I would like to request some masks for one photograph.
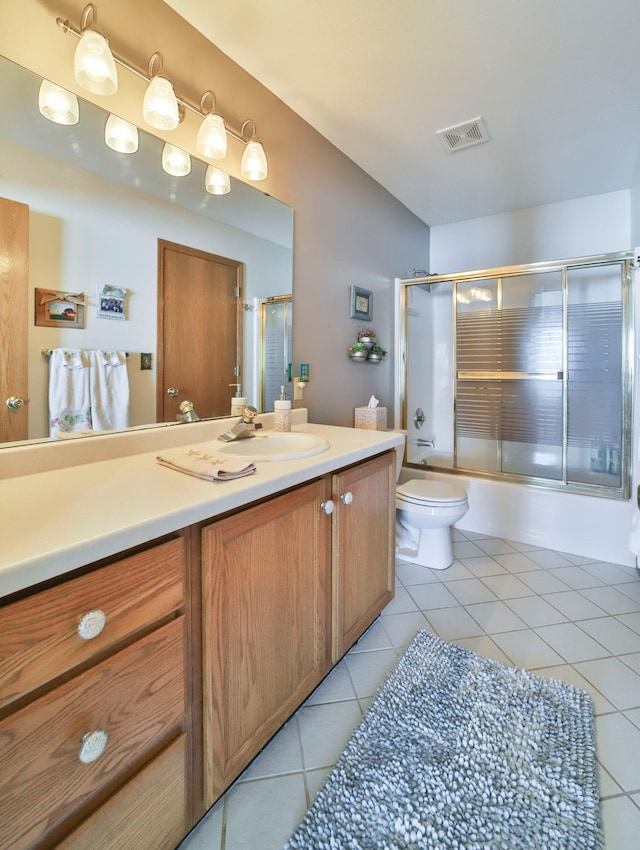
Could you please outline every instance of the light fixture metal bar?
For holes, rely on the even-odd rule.
[[[150,82],[151,78],[150,76],[137,68],[112,51],[112,55],[115,61],[127,70],[146,82]],[[58,17],[55,22],[62,28],[64,32],[72,34],[79,38],[83,35],[82,31],[76,28],[69,20]],[[177,101],[185,108],[202,118],[206,116],[198,107],[176,94]],[[251,141],[244,138],[241,132],[231,127],[225,120],[225,131],[232,137],[246,146]],[[244,122],[244,126],[249,122]]]

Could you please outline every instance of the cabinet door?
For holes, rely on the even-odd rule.
[[[205,802],[207,809],[251,760],[327,672],[329,665],[331,518],[320,506],[330,495],[329,479],[323,478],[205,527],[202,533],[204,672],[204,728]]]
[[[394,452],[391,452],[348,469],[333,476],[333,499],[336,505],[333,528],[333,626],[332,659],[336,663],[362,634],[394,596],[395,474]]]

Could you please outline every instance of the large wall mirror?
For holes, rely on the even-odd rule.
[[[59,126],[38,113],[39,77],[0,56],[0,197],[28,205],[29,252],[28,315],[19,318],[27,322],[28,401],[20,415],[27,414],[29,441],[50,438],[48,399],[49,363],[44,352],[60,349],[126,351],[130,390],[130,426],[137,427],[163,420],[157,400],[169,387],[159,387],[157,365],[163,354],[158,334],[159,244],[175,245],[231,261],[240,268],[239,375],[218,373],[215,358],[205,363],[198,380],[219,383],[228,389],[223,409],[201,412],[205,415],[229,415],[235,382],[241,384],[241,394],[260,409],[270,410],[272,386],[284,383],[291,339],[293,236],[293,211],[284,204],[232,177],[230,194],[215,197],[204,190],[206,164],[192,158],[191,174],[175,178],[164,172],[161,165],[163,141],[142,130],[136,154],[116,153],[104,144],[104,130],[108,112],[80,99],[80,121],[74,126]],[[85,294],[84,327],[35,324],[35,290]],[[115,320],[101,313],[98,293],[106,286],[127,290],[126,318]],[[188,295],[172,306],[202,330],[213,325]],[[0,365],[1,404],[15,392],[3,383],[3,372],[12,349],[3,315],[3,361]],[[199,356],[191,334],[183,331],[180,345],[189,356]],[[270,313],[281,313],[285,303],[284,321],[270,321]]]

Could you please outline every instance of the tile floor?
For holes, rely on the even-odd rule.
[[[589,691],[595,704],[602,802],[607,850],[638,850],[640,830],[640,578],[634,569],[454,529],[455,563],[445,571],[431,571],[397,560],[397,596],[369,630],[179,847],[185,850],[280,850],[303,816],[317,789],[340,753],[375,692],[418,629],[425,629],[493,658],[566,681]]]

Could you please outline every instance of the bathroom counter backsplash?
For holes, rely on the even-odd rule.
[[[2,546],[0,550],[0,598],[201,521],[244,506],[399,445],[404,438],[400,433],[371,431],[306,423],[306,411],[295,411],[293,429],[323,436],[331,446],[324,453],[291,461],[257,462],[255,474],[224,481],[206,481],[170,469],[156,462],[156,453],[164,448],[210,442],[229,427],[229,419],[187,424],[179,428],[147,430],[143,439],[130,441],[138,451],[123,450],[121,435],[82,439],[83,457],[94,438],[103,459],[86,460],[61,468],[30,469],[30,473],[0,479],[0,501],[2,509]],[[266,429],[272,424],[268,414],[261,416]],[[109,456],[107,441],[116,441]],[[60,449],[77,440],[49,448]]]

